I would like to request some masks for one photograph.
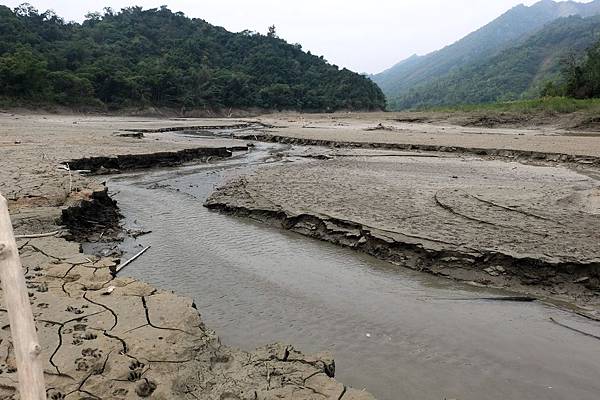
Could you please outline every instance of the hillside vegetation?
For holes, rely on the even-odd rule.
[[[559,72],[558,59],[570,51],[579,54],[594,43],[597,20],[565,18],[570,16],[591,17],[600,14],[600,0],[595,0],[589,3],[578,3],[570,1],[558,2],[543,0],[529,7],[521,5],[513,8],[492,22],[455,43],[425,56],[414,56],[373,77],[387,95],[391,110],[437,105],[526,98],[537,90],[544,80],[551,79]],[[584,30],[591,29],[591,33]]]
[[[147,10],[137,7],[125,8],[118,13],[106,8],[104,13],[90,13],[82,24],[66,22],[51,11],[40,13],[30,5],[23,5],[13,10],[0,5],[0,99],[5,104],[34,104],[52,103],[70,105],[86,104],[112,108],[135,106],[156,106],[178,108],[221,108],[226,107],[331,111],[345,109],[375,110],[385,108],[385,96],[373,81],[361,75],[329,64],[322,58],[303,51],[300,45],[292,45],[277,37],[274,27],[265,35],[250,32],[232,33],[199,19],[191,19],[180,13],[174,13],[165,7]]]
[[[600,16],[585,18],[573,16],[559,19],[549,24],[517,45],[506,49],[497,55],[454,71],[430,83],[414,87],[404,95],[389,101],[391,107],[400,109],[424,106],[433,106],[466,103],[485,103],[538,97],[549,80],[558,80],[566,59],[583,57],[587,49],[595,44],[600,38]]]

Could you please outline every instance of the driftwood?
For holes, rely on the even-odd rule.
[[[38,234],[34,234],[16,235],[13,237],[16,239],[25,239],[40,238],[54,236],[60,233],[60,231],[55,231],[51,232]]]
[[[114,274],[115,275],[128,265],[139,257],[148,250],[151,246],[147,246],[147,247],[143,249],[131,258],[118,266],[115,271]]]
[[[43,373],[43,364],[41,356],[41,347],[38,340],[24,275],[14,236],[6,200],[0,194],[0,278],[2,283],[3,299],[8,313],[11,333],[16,359],[20,398],[24,400],[37,400],[46,399],[46,394]]]

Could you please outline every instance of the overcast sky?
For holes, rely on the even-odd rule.
[[[132,5],[150,8],[166,5],[173,11],[181,11],[190,17],[196,17],[237,32],[246,29],[266,33],[268,25],[276,25],[278,35],[291,43],[300,43],[304,49],[323,56],[330,62],[357,72],[377,73],[413,54],[424,54],[450,44],[487,23],[517,4],[532,5],[537,0],[297,0],[132,0],[32,0],[28,2],[41,11],[51,9],[67,20],[82,21],[88,11],[98,11],[108,6],[116,10]],[[0,0],[0,4],[13,7],[25,1]]]

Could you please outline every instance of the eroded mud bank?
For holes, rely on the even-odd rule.
[[[598,312],[600,285],[600,260],[597,255],[598,231],[598,185],[593,180],[566,170],[492,161],[447,159],[420,157],[397,157],[384,153],[379,157],[347,157],[324,161],[314,161],[304,166],[290,165],[262,169],[251,175],[233,181],[218,189],[207,199],[205,206],[225,212],[250,217],[316,238],[356,249],[401,266],[485,285],[502,287],[536,296],[570,302],[591,307]]]
[[[204,161],[210,158],[220,157],[218,158],[230,157],[232,153],[230,149],[225,147],[200,147],[171,152],[163,152],[144,154],[126,154],[107,157],[98,156],[72,160],[68,163],[71,169],[80,170],[87,170],[96,173],[121,172],[136,169],[141,169],[176,166],[187,162],[198,161]],[[248,148],[239,145],[236,150],[244,150]]]

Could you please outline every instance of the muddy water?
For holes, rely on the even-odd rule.
[[[194,298],[206,324],[217,331],[224,343],[248,349],[274,341],[292,343],[305,352],[328,350],[335,355],[338,377],[343,382],[358,388],[366,388],[380,399],[581,399],[597,400],[600,393],[600,341],[557,325],[550,318],[596,335],[600,334],[600,324],[538,303],[513,303],[475,299],[506,294],[460,284],[407,270],[401,270],[368,256],[250,221],[222,215],[203,208],[202,204],[207,195],[227,178],[256,167],[270,157],[268,147],[260,146],[252,153],[219,163],[126,175],[109,179],[109,187],[121,206],[127,228],[142,228],[153,233],[125,240],[124,249],[131,255],[150,243],[153,247],[139,260],[129,265],[123,274],[142,279],[161,288],[171,289]]]

